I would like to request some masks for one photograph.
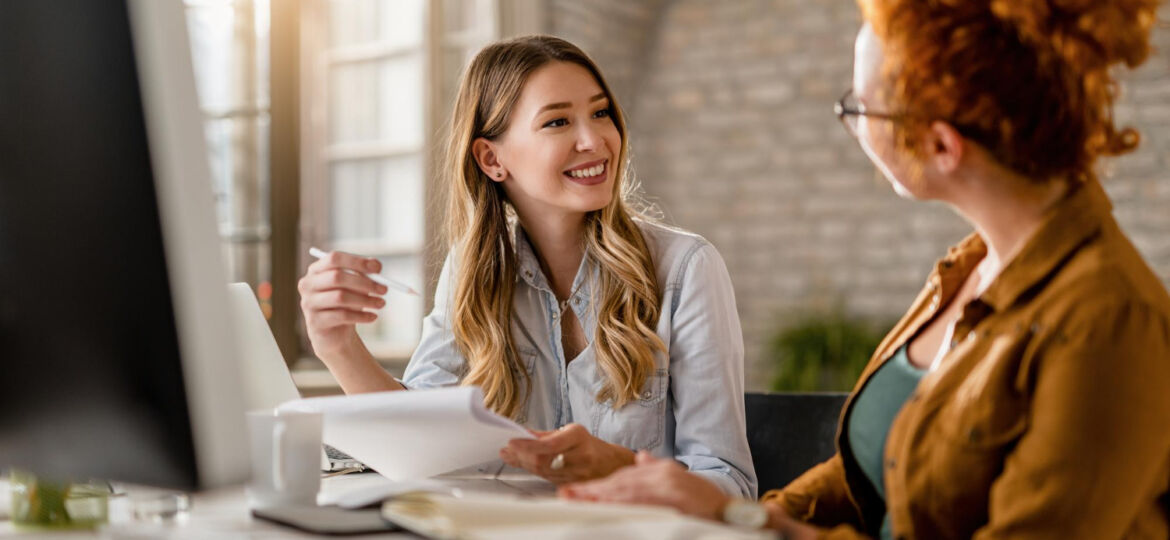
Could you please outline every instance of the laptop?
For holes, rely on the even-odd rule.
[[[244,376],[245,400],[248,410],[272,409],[284,402],[301,398],[277,344],[250,286],[246,283],[233,283],[229,285],[230,310],[236,320],[236,333],[240,355],[244,363]],[[327,472],[356,471],[368,470],[363,464],[334,448],[324,445],[322,453],[322,470]]]

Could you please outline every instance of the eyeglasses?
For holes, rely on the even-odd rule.
[[[885,113],[873,112],[866,110],[865,106],[860,103],[854,95],[852,89],[848,89],[845,93],[835,104],[834,111],[839,120],[848,132],[856,138],[858,135],[858,124],[859,118],[863,116],[871,118],[886,120],[896,122],[902,118],[902,115]]]

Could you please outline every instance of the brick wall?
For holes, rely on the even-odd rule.
[[[597,59],[629,114],[636,170],[646,190],[673,223],[707,236],[719,249],[730,268],[745,333],[749,389],[765,388],[770,368],[763,360],[766,340],[785,321],[806,310],[839,305],[851,314],[878,319],[897,318],[913,299],[935,258],[970,229],[942,204],[906,202],[895,195],[832,115],[832,104],[851,82],[852,44],[861,19],[853,1],[813,2],[793,0],[688,0],[636,2],[617,0],[549,0],[549,30],[578,44]],[[1126,96],[1117,114],[1143,131],[1143,148],[1111,164],[1106,186],[1115,201],[1118,218],[1164,281],[1170,279],[1170,29],[1164,25],[1155,36],[1159,50],[1168,51],[1125,79]],[[1161,17],[1170,22],[1169,5]]]

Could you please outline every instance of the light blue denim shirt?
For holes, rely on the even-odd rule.
[[[616,410],[608,402],[599,403],[596,398],[603,381],[591,344],[596,328],[596,314],[590,298],[598,274],[595,262],[586,255],[574,280],[570,305],[590,343],[571,363],[563,356],[559,304],[522,229],[517,226],[514,245],[517,253],[518,271],[511,325],[512,336],[533,381],[526,405],[518,420],[533,430],[551,430],[575,421],[601,440],[636,450],[646,449],[661,457],[671,456],[694,472],[718,484],[728,495],[756,498],[757,482],[746,436],[743,379],[743,341],[731,281],[722,258],[710,243],[700,236],[656,224],[638,221],[655,265],[662,302],[656,333],[669,348],[669,354],[656,354],[657,372],[647,380],[640,398]],[[455,262],[450,254],[445,262],[437,285],[434,310],[424,319],[421,341],[404,373],[403,384],[412,389],[457,385],[465,371],[465,360],[455,345],[449,315]]]

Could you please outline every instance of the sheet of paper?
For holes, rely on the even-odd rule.
[[[400,391],[301,399],[283,403],[277,410],[319,412],[324,414],[324,441],[364,463],[391,480],[407,480],[420,479],[498,458],[498,451],[513,438],[535,438],[522,425],[485,409],[481,390],[476,387],[454,387],[440,389]]]

